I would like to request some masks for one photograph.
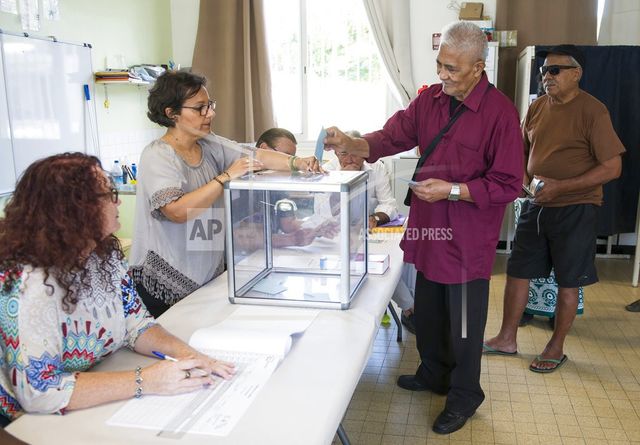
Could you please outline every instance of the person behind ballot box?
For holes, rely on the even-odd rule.
[[[204,77],[186,72],[168,71],[159,77],[149,92],[147,114],[150,120],[167,128],[165,135],[150,143],[143,151],[139,165],[134,236],[131,253],[131,268],[137,289],[152,315],[159,316],[171,306],[222,273],[224,269],[223,187],[225,182],[261,168],[291,171],[303,170],[320,171],[320,166],[315,157],[301,158],[272,151],[243,148],[253,156],[245,156],[239,149],[240,145],[211,133],[212,123],[215,113],[216,101],[210,98]]]
[[[119,241],[113,234],[120,226],[118,219],[119,195],[103,170],[97,158],[79,153],[66,153],[39,160],[28,167],[18,183],[0,225],[0,425],[25,413],[64,413],[69,411],[148,394],[176,394],[195,390],[212,382],[210,372],[228,379],[234,374],[234,366],[230,363],[215,360],[199,353],[161,327],[145,308],[127,271]],[[156,350],[174,357],[178,361],[160,360],[149,366],[115,372],[87,372],[93,365],[126,346],[139,354],[149,356]]]

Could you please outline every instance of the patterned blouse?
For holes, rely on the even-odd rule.
[[[113,287],[103,285],[99,271],[100,263],[98,257],[92,256],[88,262],[87,277],[90,289],[79,293],[77,305],[71,314],[65,313],[62,302],[63,292],[51,276],[45,285],[44,269],[27,266],[10,270],[0,270],[0,414],[13,420],[24,412],[64,414],[76,382],[76,373],[85,371],[123,346],[133,349],[138,336],[156,323],[138,296],[125,264],[115,259],[111,259],[112,268],[111,279]],[[8,287],[10,275],[14,279]]]

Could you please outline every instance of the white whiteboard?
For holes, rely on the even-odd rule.
[[[95,129],[95,109],[92,101],[86,102],[84,94],[84,85],[88,85],[92,99],[94,92],[93,75],[90,46],[72,44],[37,38],[7,34],[0,34],[2,72],[0,78],[0,193],[12,192],[16,180],[33,161],[50,155],[67,151],[77,151],[98,155],[98,148],[91,143],[98,136],[89,134],[91,128]]]

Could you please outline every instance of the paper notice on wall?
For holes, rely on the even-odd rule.
[[[40,30],[39,0],[19,0],[19,10],[20,12],[22,29],[25,31],[36,31]]]
[[[43,14],[47,19],[52,20],[59,21],[60,19],[59,0],[43,0]]]
[[[0,12],[2,12],[14,14],[18,14],[17,4],[17,0],[0,0]]]

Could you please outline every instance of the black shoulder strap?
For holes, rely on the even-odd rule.
[[[463,113],[468,108],[462,104],[461,104],[445,126],[434,138],[426,149],[422,153],[418,161],[412,177],[412,181],[415,181],[417,175],[427,159],[432,153],[439,142],[455,122]],[[412,191],[409,187],[404,202],[405,206],[410,206]]]

